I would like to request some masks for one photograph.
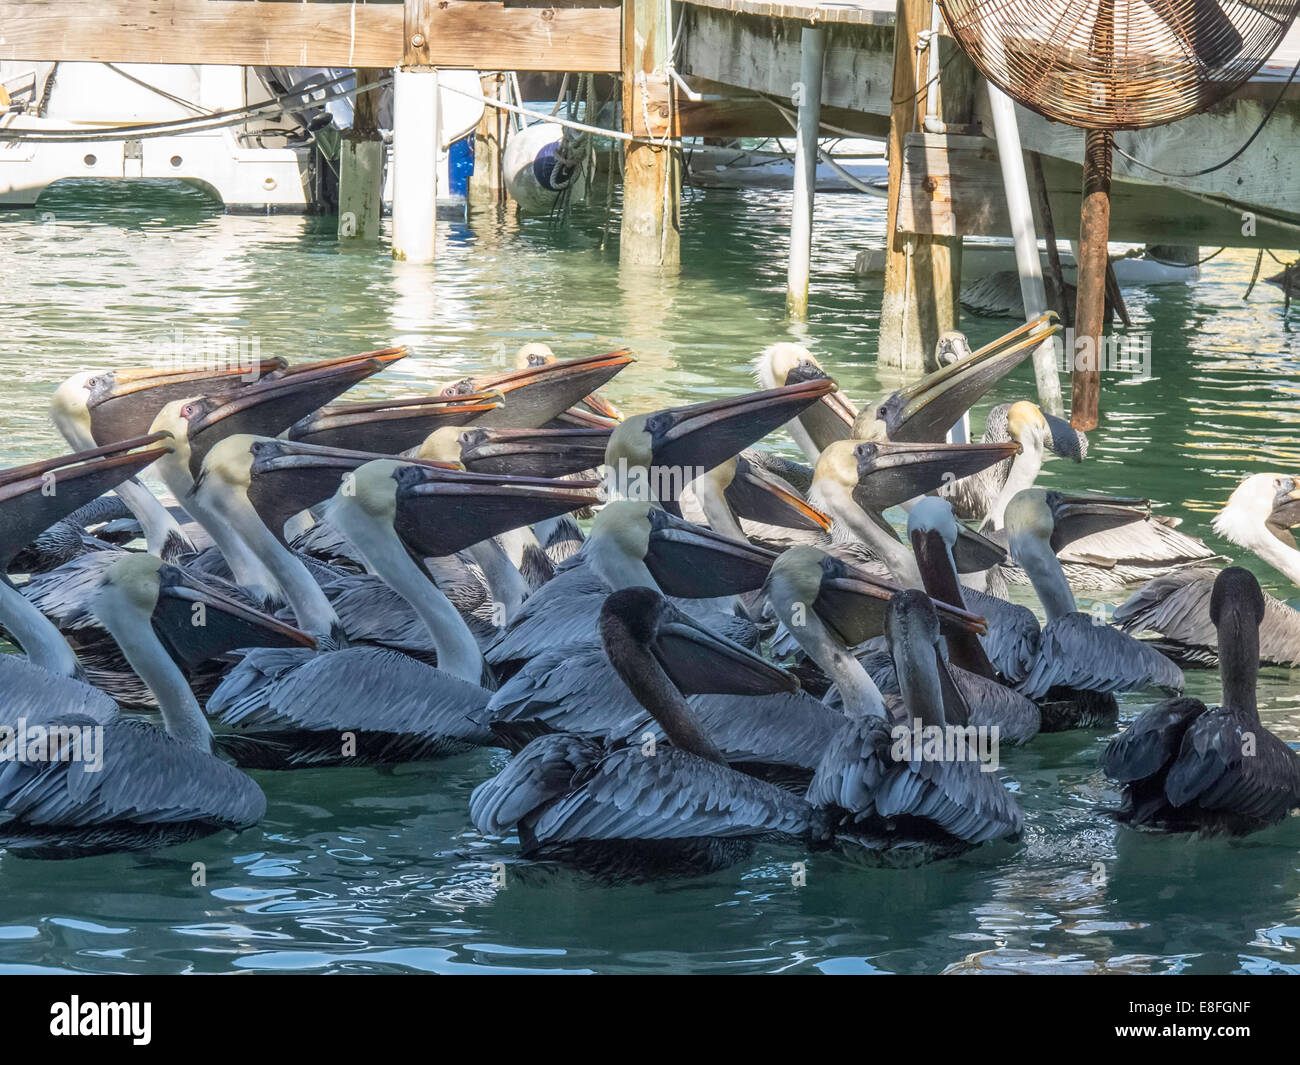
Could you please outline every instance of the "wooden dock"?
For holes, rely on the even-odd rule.
[[[938,37],[940,113],[921,111],[927,92],[910,92],[929,65],[915,45],[930,29],[931,0],[684,0],[673,5],[671,26],[664,0],[565,0],[550,6],[536,0],[407,0],[403,3],[281,2],[245,0],[0,0],[0,59],[114,62],[396,68],[414,129],[435,109],[437,69],[589,72],[622,76],[625,147],[623,263],[673,268],[678,260],[680,137],[791,136],[795,112],[827,134],[890,137],[895,151],[890,184],[891,237],[904,236],[932,305],[922,345],[951,318],[964,235],[1010,236],[1011,230],[987,93],[951,37]],[[1165,127],[1117,134],[1117,146],[1149,167],[1115,156],[1111,238],[1164,245],[1300,247],[1300,80],[1293,83],[1247,153],[1224,167],[1196,174],[1231,155],[1261,123],[1300,56],[1300,31],[1295,28],[1250,84],[1208,112]],[[1042,179],[1058,235],[1072,239],[1078,232],[1083,134],[1017,107],[1021,146],[1041,164]],[[803,163],[816,152],[816,130],[803,129],[799,138]],[[811,219],[811,191],[796,209],[796,226]],[[820,70],[819,85],[804,86],[802,70]],[[431,236],[419,234],[420,255],[433,254]],[[907,41],[894,41],[898,18],[905,18]],[[818,108],[799,108],[807,92],[816,93]],[[792,314],[799,305],[791,278]]]

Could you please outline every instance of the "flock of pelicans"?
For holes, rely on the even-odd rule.
[[[779,343],[757,359],[758,392],[624,417],[598,391],[633,359],[625,352],[559,362],[543,344],[522,348],[514,372],[467,379],[410,399],[339,402],[344,391],[404,357],[404,348],[297,366],[270,359],[255,369],[144,368],[80,373],[57,388],[50,415],[74,453],[0,471],[0,625],[23,654],[0,655],[0,846],[17,856],[53,858],[151,848],[258,823],[266,797],[245,770],[393,764],[500,746],[513,756],[472,794],[470,817],[483,834],[518,837],[522,854],[621,879],[701,872],[742,859],[757,838],[782,836],[879,864],[912,865],[1021,833],[1021,809],[986,752],[1048,731],[1117,725],[1116,693],[1157,689],[1167,695],[1108,744],[1101,768],[1124,787],[1119,820],[1157,830],[1245,833],[1277,822],[1300,804],[1300,758],[1261,724],[1255,694],[1259,663],[1300,666],[1300,615],[1140,500],[1035,489],[1045,458],[1084,459],[1088,440],[1027,400],[993,407],[982,441],[966,442],[966,412],[1056,328],[1041,318],[976,351],[955,333],[941,341],[936,372],[860,412],[804,348]],[[1282,475],[1245,477],[1215,521],[1216,531],[1300,584],[1300,484]],[[1182,666],[1222,670],[1222,706],[1181,698]],[[1074,591],[1137,588],[1111,620],[1078,610]],[[784,427],[808,459],[804,465],[753,445]],[[1046,619],[1004,597],[1009,583],[1031,584]],[[74,757],[85,730],[99,730],[99,765]],[[22,732],[45,736],[42,758],[22,757]],[[149,468],[171,496],[155,496],[136,476]],[[907,512],[905,535],[883,516],[895,506]]]

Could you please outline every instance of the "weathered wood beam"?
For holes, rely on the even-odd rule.
[[[995,142],[991,138],[914,133],[906,139],[898,225],[907,232],[955,236],[1012,236]],[[1111,197],[1111,240],[1150,243],[1195,243],[1211,247],[1293,247],[1300,238],[1297,229],[1258,213],[1250,226],[1243,226],[1242,212],[1230,204],[1218,205],[1186,192],[1113,177]],[[1043,179],[1059,237],[1077,239],[1081,205],[1081,166],[1061,159],[1041,156]],[[1041,228],[1045,223],[1039,203],[1034,202],[1035,224]]]
[[[675,269],[680,265],[680,208],[681,152],[678,146],[637,141],[627,143],[624,161],[620,251],[620,264]],[[660,140],[671,128],[671,111],[665,65],[668,58],[672,32],[663,0],[624,0],[622,46],[623,118],[625,130]]]
[[[920,66],[916,45],[918,34],[931,28],[932,0],[898,0],[893,60],[889,146],[889,192],[886,232],[885,289],[882,297],[877,358],[881,365],[917,375],[925,371],[941,335],[956,328],[959,318],[960,238],[904,231],[897,226],[906,135],[916,131],[926,111],[927,94],[938,90],[927,86],[928,70],[941,68],[936,41],[926,55],[932,62]]]
[[[361,67],[392,68],[404,60],[403,4],[286,3],[255,0],[98,0],[91,5],[71,0],[0,0],[0,60],[22,60]],[[423,61],[444,68],[613,72],[619,70],[619,7],[525,7],[484,0],[440,0],[429,9]]]

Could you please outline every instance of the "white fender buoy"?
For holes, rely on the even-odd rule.
[[[554,123],[539,123],[510,135],[504,155],[503,166],[507,189],[522,211],[529,214],[549,214],[561,192],[568,187],[574,195],[582,195],[585,189],[585,173],[580,161],[565,157],[564,127]]]

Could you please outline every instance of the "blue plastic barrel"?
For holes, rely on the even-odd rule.
[[[469,179],[474,170],[474,155],[473,132],[449,145],[448,163],[449,191],[452,196],[467,197]]]

